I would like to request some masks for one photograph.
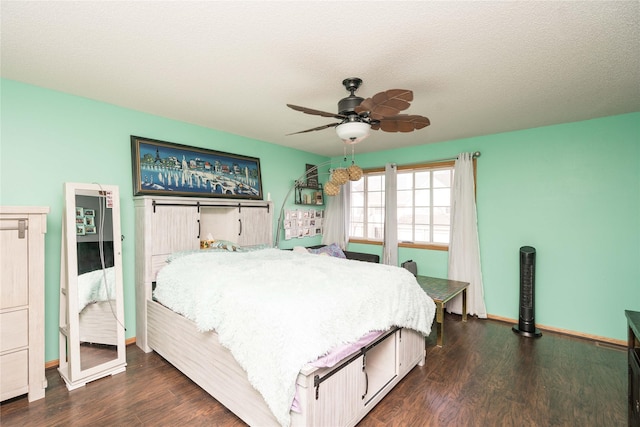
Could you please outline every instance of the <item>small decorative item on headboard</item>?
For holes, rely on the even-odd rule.
[[[201,240],[200,243],[200,248],[203,249],[208,249],[214,241],[212,240]]]
[[[214,241],[213,237],[211,233],[208,233],[206,239],[200,241],[200,248],[203,249],[207,249],[211,247],[215,240]]]

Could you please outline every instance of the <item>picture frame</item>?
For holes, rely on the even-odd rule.
[[[310,164],[306,164],[306,173],[305,171],[306,179],[306,186],[310,188],[314,188],[318,187],[318,173],[317,166],[315,165]]]
[[[183,196],[263,200],[262,182],[259,158],[245,156],[131,135],[132,168],[134,195]]]

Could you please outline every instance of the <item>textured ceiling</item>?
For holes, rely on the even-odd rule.
[[[377,131],[355,148],[359,153],[456,139],[640,111],[640,1],[519,2],[292,1],[141,2],[81,1],[12,2],[1,1],[1,76],[11,79],[170,118],[324,155],[342,155],[343,145],[332,129],[290,136],[284,135],[335,121],[294,111],[284,105],[288,103],[331,112],[337,111],[337,101],[348,94],[340,82],[347,77],[360,77],[365,81],[357,93],[364,98],[390,88],[413,89],[414,101],[406,113],[428,116],[432,126],[409,134],[394,134]]]

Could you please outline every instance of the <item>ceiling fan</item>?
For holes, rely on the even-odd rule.
[[[413,99],[413,91],[403,89],[391,89],[378,93],[372,97],[365,99],[355,95],[356,91],[363,82],[360,78],[353,77],[345,79],[342,83],[350,95],[338,101],[338,113],[331,113],[290,104],[286,106],[303,113],[338,119],[341,121],[289,134],[291,135],[326,129],[335,126],[337,135],[347,144],[356,144],[368,136],[371,129],[389,132],[410,132],[429,126],[430,122],[428,118],[420,115],[398,114],[403,110],[407,109]]]

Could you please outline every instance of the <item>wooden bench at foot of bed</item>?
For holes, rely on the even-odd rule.
[[[297,380],[301,413],[292,412],[292,426],[354,426],[416,365],[422,366],[425,361],[425,342],[422,334],[408,329],[394,329],[363,351],[354,353],[331,368],[316,368],[308,366],[301,371]],[[228,350],[220,345],[215,332],[199,332],[194,323],[156,302],[147,300],[148,324],[148,342],[149,346],[249,425],[262,426],[277,426],[278,423],[261,396],[250,384],[245,373]]]

